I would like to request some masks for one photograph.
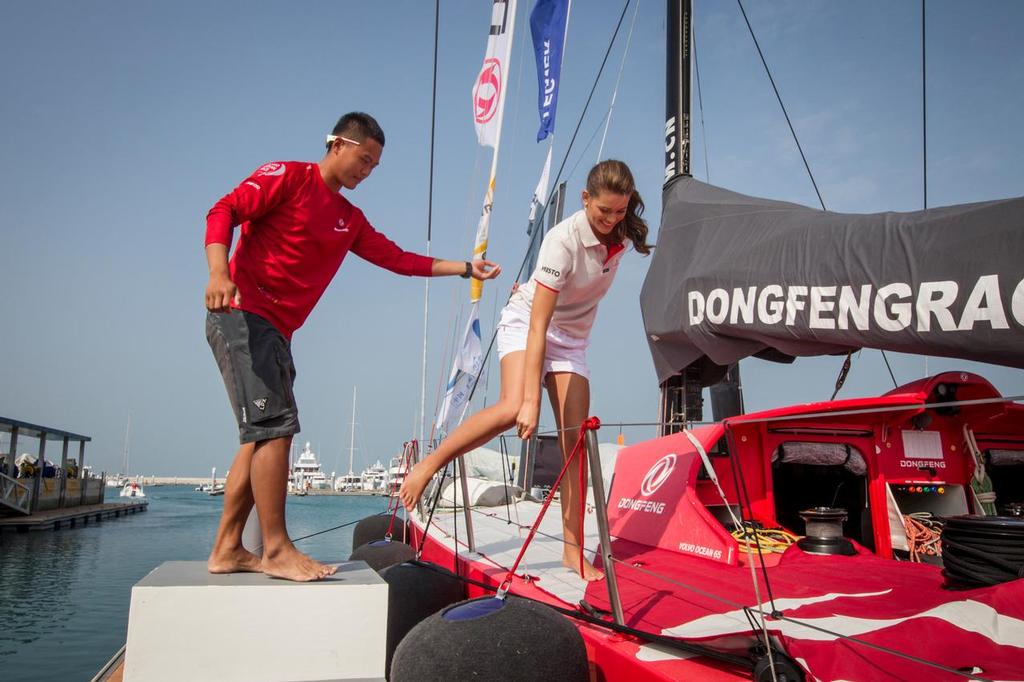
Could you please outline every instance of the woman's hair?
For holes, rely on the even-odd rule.
[[[626,239],[631,240],[636,251],[647,256],[652,249],[646,242],[648,227],[646,221],[641,218],[645,205],[636,187],[630,168],[624,162],[610,159],[596,164],[590,171],[587,178],[586,189],[590,197],[595,197],[604,191],[616,194],[630,196],[625,217],[615,228],[614,237],[620,243]]]

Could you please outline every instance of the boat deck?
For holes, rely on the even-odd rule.
[[[440,544],[453,547],[457,534],[460,558],[492,564],[497,578],[512,566],[542,506],[539,502],[521,501],[505,506],[472,508],[472,520],[477,556],[468,552],[464,510],[438,509],[432,519],[430,535]],[[588,584],[575,572],[562,564],[563,553],[561,507],[556,499],[550,506],[516,573],[530,575],[537,587],[569,605],[576,605],[584,596]],[[593,562],[597,546],[597,523],[591,504],[584,520],[584,532],[587,539],[586,558]]]

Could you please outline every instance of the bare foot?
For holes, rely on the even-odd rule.
[[[426,468],[420,462],[407,474],[399,491],[398,495],[402,503],[408,512],[412,512],[421,497],[426,486],[432,477],[432,473],[427,472]]]
[[[265,554],[261,562],[260,570],[268,576],[301,582],[319,580],[336,573],[336,567],[328,566],[312,559],[292,546],[272,554]]]
[[[219,551],[215,548],[208,559],[208,572],[215,574],[224,574],[242,572],[261,572],[261,558],[241,547],[235,547],[230,549]]]
[[[584,580],[589,582],[603,580],[605,576],[603,572],[592,565],[592,563],[585,558],[582,559],[582,574],[580,574],[581,558],[578,551],[563,553],[563,565],[580,575]]]

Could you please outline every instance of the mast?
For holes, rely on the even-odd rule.
[[[667,0],[666,79],[665,170],[663,193],[678,177],[691,177],[690,154],[691,128],[691,60],[692,38],[692,0]],[[662,435],[675,432],[685,427],[687,422],[703,421],[702,372],[700,367],[691,365],[661,384],[660,419]],[[724,378],[710,388],[713,418],[717,421],[743,412],[742,397],[738,363],[730,366]]]
[[[665,156],[665,174],[663,190],[678,176],[690,176],[690,85],[692,0],[667,0],[666,87]]]
[[[690,177],[690,90],[692,0],[667,0],[666,47],[666,97],[663,194],[678,177]],[[661,436],[676,432],[690,422],[703,420],[702,388],[697,369],[691,366],[664,381],[660,387],[659,421],[661,425]]]
[[[128,477],[129,461],[130,435],[130,412],[129,414],[126,429],[123,458],[123,474],[126,478]]]
[[[350,431],[350,443],[349,474],[350,478],[353,474],[354,442],[355,414],[356,416],[356,393],[357,387],[354,385],[353,390],[352,415]]]

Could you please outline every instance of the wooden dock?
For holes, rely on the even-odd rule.
[[[107,503],[40,511],[26,516],[8,517],[0,517],[0,532],[27,532],[31,530],[55,530],[100,522],[105,519],[114,518],[146,511],[149,503],[143,500],[124,503]]]

